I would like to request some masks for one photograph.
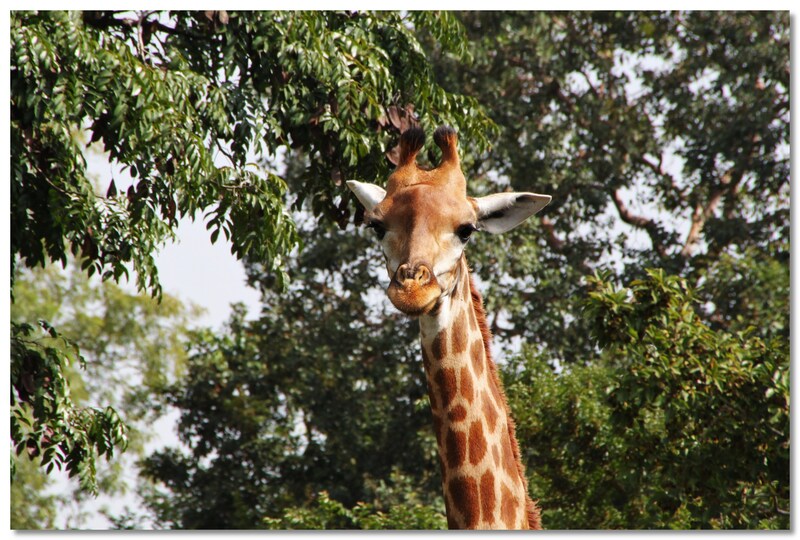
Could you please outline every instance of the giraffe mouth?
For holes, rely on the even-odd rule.
[[[387,295],[394,306],[399,310],[405,314],[413,317],[417,317],[428,313],[434,309],[442,293],[442,291],[437,281],[433,279],[425,285],[407,284],[402,284],[393,279],[387,290]]]

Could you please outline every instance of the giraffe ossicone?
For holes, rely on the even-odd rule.
[[[541,529],[540,510],[527,494],[527,482],[515,434],[515,428],[490,351],[491,335],[487,325],[482,299],[473,283],[463,250],[474,232],[503,233],[515,227],[546,206],[552,197],[534,193],[500,193],[477,198],[467,196],[466,181],[459,163],[456,132],[449,127],[439,127],[434,134],[434,141],[443,153],[440,164],[431,170],[417,166],[416,155],[424,144],[424,131],[415,127],[401,134],[398,166],[389,178],[385,189],[374,184],[352,181],[346,183],[365,208],[365,223],[374,230],[381,243],[390,280],[386,295],[400,311],[419,319],[423,361],[440,460],[448,526],[452,528],[485,529]]]

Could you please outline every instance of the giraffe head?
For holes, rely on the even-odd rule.
[[[503,233],[515,227],[547,205],[552,197],[532,193],[506,192],[475,198],[467,196],[465,179],[460,166],[457,147],[457,136],[454,129],[442,126],[434,132],[434,141],[443,153],[438,167],[429,170],[417,166],[416,157],[424,143],[424,132],[418,128],[409,129],[401,135],[398,167],[389,177],[386,190],[374,184],[351,181],[346,183],[366,209],[364,222],[374,230],[383,247],[390,283],[387,292],[392,303],[401,311],[412,316],[430,313],[452,290],[456,282],[465,246],[473,232]]]

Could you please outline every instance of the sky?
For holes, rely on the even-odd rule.
[[[193,221],[187,218],[182,219],[176,232],[177,242],[167,244],[156,256],[156,264],[159,270],[159,278],[164,291],[184,301],[189,301],[204,308],[206,312],[196,321],[201,325],[219,328],[231,313],[230,304],[238,302],[244,303],[248,309],[248,318],[255,318],[260,311],[259,292],[247,286],[243,265],[230,253],[230,245],[221,234],[215,245],[210,243],[209,233],[199,217]]]

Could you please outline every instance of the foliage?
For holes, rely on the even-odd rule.
[[[686,280],[649,270],[645,279],[633,281],[629,288],[616,289],[606,280],[592,277],[585,311],[609,361],[603,365],[575,367],[562,374],[553,373],[533,354],[517,360],[506,373],[511,404],[518,413],[519,436],[531,471],[531,491],[541,493],[548,528],[789,528],[789,358],[787,346],[779,341],[766,342],[745,332],[714,331],[699,321]]]
[[[78,475],[80,488],[93,495],[124,493],[128,487],[121,468],[129,464],[114,451],[124,450],[140,455],[150,434],[147,426],[161,413],[151,395],[179,372],[183,359],[183,328],[191,314],[174,298],[164,295],[160,303],[146,295],[130,294],[112,283],[88,282],[75,263],[66,272],[54,267],[20,272],[16,279],[16,302],[11,306],[12,326],[19,333],[12,335],[12,440],[19,440],[17,455],[12,457],[12,500],[25,500],[32,510],[51,517],[39,525],[50,529],[57,510],[62,524],[69,492],[60,493],[58,497],[42,493],[36,497],[26,494],[30,486],[47,486],[44,474],[64,469],[72,476]],[[35,528],[35,521],[17,514],[14,528]],[[47,316],[53,324],[35,321],[39,315]],[[76,492],[73,497],[80,502],[86,496]],[[78,524],[84,516],[69,516]],[[105,461],[96,460],[101,454],[107,456]]]
[[[767,341],[776,339],[785,343],[789,343],[790,289],[790,265],[782,258],[771,257],[749,247],[741,253],[722,254],[717,260],[711,262],[701,275],[704,285],[698,292],[698,299],[703,302],[704,317],[713,328],[734,332],[747,330]]]
[[[252,155],[266,160],[283,149],[302,147],[312,159],[300,197],[313,196],[315,212],[342,213],[344,206],[334,206],[332,194],[343,194],[342,176],[369,178],[388,169],[383,155],[400,128],[398,117],[418,111],[424,124],[456,120],[480,148],[488,146],[484,130],[491,127],[473,100],[446,93],[430,80],[430,70],[413,35],[399,14],[315,12],[280,13],[172,12],[115,13],[111,12],[15,12],[12,17],[11,91],[12,99],[12,261],[21,258],[29,266],[65,260],[68,253],[83,255],[86,272],[117,280],[133,265],[139,287],[161,294],[152,252],[171,236],[178,219],[205,210],[213,241],[223,232],[237,257],[249,256],[271,266],[282,282],[281,258],[298,242],[293,225],[284,209],[285,182],[269,168],[252,163]],[[96,193],[87,178],[78,132],[102,144],[111,161],[124,167],[135,180],[125,191],[111,178],[104,197]],[[437,28],[439,19],[409,14],[418,25]]]
[[[589,294],[587,310],[600,343],[621,360],[622,372],[618,374],[617,385],[608,396],[614,405],[612,421],[624,430],[638,452],[628,455],[634,475],[632,481],[646,485],[656,478],[659,489],[645,488],[644,493],[655,500],[658,510],[644,519],[657,524],[668,521],[658,513],[677,508],[683,513],[684,527],[760,528],[765,526],[787,528],[789,495],[789,344],[775,339],[766,343],[746,330],[732,334],[713,331],[698,320],[685,280],[666,276],[660,271],[648,271],[648,279],[631,282],[630,289],[613,290],[605,283],[593,281],[598,290]],[[630,297],[626,303],[617,302],[621,292]]]
[[[724,287],[726,276],[714,269],[721,256],[747,257],[761,264],[788,266],[789,174],[789,15],[784,12],[460,12],[457,16],[465,26],[473,62],[463,63],[442,52],[435,39],[423,39],[442,85],[478,99],[501,129],[492,153],[471,171],[472,190],[489,191],[505,188],[551,194],[554,199],[537,220],[502,237],[481,239],[471,262],[488,285],[489,312],[504,311],[492,327],[495,334],[507,339],[518,337],[547,349],[560,363],[591,362],[597,355],[579,311],[586,292],[583,278],[600,269],[614,272],[622,282],[641,277],[644,268],[661,267],[711,291]],[[740,315],[723,297],[711,295],[706,300],[717,304],[707,313],[722,325]],[[760,289],[773,304],[782,302],[785,287]],[[784,309],[761,316],[786,318]]]
[[[414,14],[323,12],[15,12],[11,16],[11,226],[12,298],[17,265],[40,266],[78,256],[87,275],[117,282],[132,269],[138,288],[162,298],[153,254],[173,233],[179,219],[202,212],[213,243],[223,232],[237,258],[248,257],[267,268],[277,289],[287,285],[283,259],[298,243],[295,227],[285,207],[286,185],[270,164],[290,148],[302,148],[310,158],[296,200],[311,199],[314,212],[341,221],[349,217],[343,177],[369,178],[389,169],[384,155],[407,123],[456,123],[484,150],[491,125],[474,100],[449,93],[433,82],[430,68],[410,27],[428,27],[457,49],[459,35],[452,35],[453,19]],[[13,417],[13,441],[20,450],[28,444],[32,456],[43,449],[46,466],[53,458],[80,473],[86,487],[93,487],[94,452],[111,455],[115,445],[124,443],[124,428],[113,408],[73,408],[63,371],[68,361],[79,361],[80,353],[66,340],[57,347],[40,341],[31,325],[12,323],[12,373],[21,405],[38,396],[32,419],[21,413]],[[131,177],[105,178],[99,191],[88,178],[84,142],[101,144],[110,162]],[[47,451],[52,444],[65,444],[58,455]],[[19,425],[31,420],[30,436]],[[58,333],[43,322],[44,331]]]
[[[46,467],[48,473],[56,466],[69,472],[70,477],[79,476],[81,487],[93,493],[97,492],[95,457],[100,456],[113,457],[115,446],[124,451],[127,445],[127,427],[113,408],[79,407],[72,401],[64,372],[68,365],[85,362],[74,343],[60,335],[50,324],[42,319],[38,328],[28,323],[12,323],[11,333],[11,434],[17,456],[24,451],[32,458],[41,457],[41,466]]]
[[[281,519],[267,518],[266,522],[269,528],[282,530],[301,529],[358,529],[373,530],[378,529],[401,530],[429,530],[446,528],[446,517],[425,505],[405,503],[399,506],[392,506],[387,513],[377,510],[373,504],[359,503],[350,510],[335,500],[331,500],[326,492],[320,492],[315,502],[315,506],[309,509],[303,508],[295,508],[288,510]]]

